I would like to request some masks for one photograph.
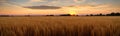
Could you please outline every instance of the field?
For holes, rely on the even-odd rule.
[[[47,16],[49,17],[43,16],[39,17],[0,17],[0,36],[120,36],[120,17],[118,16],[97,16],[85,17],[83,16],[84,17],[70,16],[65,16],[67,17],[61,16],[57,16],[53,17]]]

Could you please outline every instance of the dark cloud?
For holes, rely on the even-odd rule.
[[[62,7],[52,6],[28,6],[24,8],[36,9],[58,9]]]

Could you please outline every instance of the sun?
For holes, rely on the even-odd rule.
[[[75,16],[77,14],[75,13],[77,12],[71,11],[69,13],[71,16]]]
[[[75,16],[77,14],[75,9],[71,8],[73,9],[70,9],[68,14],[72,15],[70,16]]]

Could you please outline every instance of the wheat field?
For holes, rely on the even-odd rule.
[[[58,16],[52,17],[40,16],[42,17],[0,17],[0,36],[120,36],[120,17],[118,16],[101,16],[85,17],[69,16],[64,17],[60,16],[62,17]]]

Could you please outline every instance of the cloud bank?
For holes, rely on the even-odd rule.
[[[60,9],[62,7],[52,6],[28,6],[24,8],[36,9]]]
[[[29,3],[38,2],[44,2],[44,0],[30,0]]]

